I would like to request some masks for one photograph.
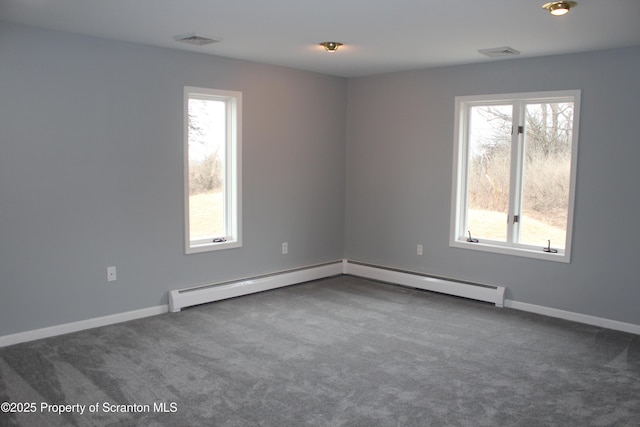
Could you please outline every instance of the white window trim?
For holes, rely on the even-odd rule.
[[[242,215],[241,173],[242,96],[241,92],[189,86],[185,86],[183,100],[183,154],[184,164],[183,168],[184,192],[184,235],[185,253],[190,254],[242,247],[241,219]],[[226,105],[227,129],[226,152],[225,183],[226,187],[225,192],[226,199],[225,220],[226,228],[228,232],[224,242],[214,242],[209,239],[194,241],[190,241],[189,208],[189,140],[188,107],[189,100],[192,95],[210,99],[224,101]]]
[[[452,190],[450,228],[450,247],[460,248],[493,253],[525,257],[566,263],[570,263],[573,227],[577,165],[578,141],[581,90],[567,90],[563,91],[533,92],[489,95],[459,96],[455,98],[455,115]],[[466,116],[469,106],[504,102],[509,103],[516,101],[556,101],[563,98],[574,101],[574,114],[572,132],[572,142],[570,184],[565,249],[556,253],[544,252],[541,247],[537,247],[484,240],[475,243],[467,242],[466,230],[461,228],[464,221],[462,217],[466,211],[466,197],[462,197],[466,190],[467,168],[460,167],[467,164],[467,149],[468,139],[465,133]],[[512,155],[513,162],[517,161]]]

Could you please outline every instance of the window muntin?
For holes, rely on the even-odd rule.
[[[204,88],[184,87],[185,163],[185,253],[191,253],[222,249],[240,246],[240,133],[241,93]]]
[[[462,97],[456,97],[456,124],[451,232],[450,245],[459,247],[569,262],[577,152],[577,129],[580,91],[562,91],[558,92]],[[542,249],[551,247],[551,252]]]

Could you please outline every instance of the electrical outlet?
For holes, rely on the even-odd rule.
[[[417,255],[423,255],[423,246],[422,244],[418,244],[417,247]]]
[[[283,242],[282,245],[282,254],[288,254],[288,244],[287,242]]]
[[[110,267],[107,267],[107,281],[109,282],[117,280],[117,274],[115,265]]]

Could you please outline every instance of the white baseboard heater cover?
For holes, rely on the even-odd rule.
[[[169,291],[169,311],[178,312],[183,308],[264,291],[305,282],[343,274],[343,264],[340,260],[335,262],[307,267],[240,280],[200,286],[186,289]]]
[[[396,284],[430,291],[462,297],[480,301],[493,303],[498,307],[504,307],[504,299],[505,287],[480,284],[430,276],[418,273],[377,266],[345,260],[343,272],[352,275]]]
[[[345,260],[290,270],[251,278],[206,285],[169,291],[169,312],[178,312],[183,308],[236,297],[306,282],[323,278],[346,274],[452,295],[492,303],[499,307],[504,307],[504,287],[477,284],[429,276],[422,274]]]

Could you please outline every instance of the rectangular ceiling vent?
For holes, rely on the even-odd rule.
[[[180,42],[200,46],[216,43],[221,41],[221,39],[217,39],[201,35],[194,33],[180,35],[174,37],[174,40]]]
[[[479,49],[478,52],[489,57],[504,57],[516,55],[520,54],[521,52],[513,48],[508,46],[493,48],[485,49]]]

